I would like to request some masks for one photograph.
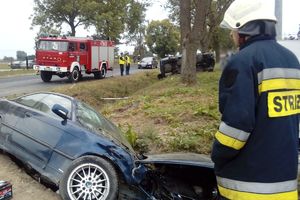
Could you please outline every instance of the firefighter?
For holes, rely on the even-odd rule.
[[[126,75],[129,75],[130,67],[131,60],[130,59],[129,54],[127,51],[125,55],[126,67]]]
[[[124,70],[125,59],[123,54],[122,51],[119,57],[119,63],[121,76],[123,76]]]
[[[274,4],[272,0],[236,0],[228,7],[220,27],[230,29],[235,42],[239,47],[239,51],[229,60],[223,71],[219,84],[219,109],[222,115],[220,125],[215,137],[211,156],[215,166],[215,172],[219,191],[222,199],[241,200],[297,200],[298,134],[299,130],[300,96],[300,71],[299,62],[294,54],[277,43],[275,39],[276,35],[275,25]]]

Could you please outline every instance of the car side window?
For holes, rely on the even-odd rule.
[[[13,100],[16,102],[25,106],[32,108],[34,108],[34,107],[36,104],[38,102],[46,96],[48,95],[46,94],[35,94],[33,95],[32,95],[21,97],[17,99]]]
[[[48,114],[55,117],[59,117],[54,113],[52,111],[52,107],[56,104],[58,104],[62,106],[68,110],[69,111],[68,116],[69,119],[71,119],[72,104],[71,100],[62,96],[50,94],[47,95],[49,96],[47,96],[39,101],[38,101],[34,107],[36,109],[40,111]]]
[[[27,96],[22,97],[15,100],[15,102],[19,103],[23,105],[34,109],[48,114],[57,118],[58,116],[54,113],[52,112],[52,108],[54,104],[58,104],[64,107],[68,110],[69,110],[68,116],[69,120],[71,117],[72,103],[69,99],[62,96],[57,95],[53,94],[49,94],[45,93],[46,94],[35,94]]]
[[[84,43],[80,43],[80,51],[86,51],[86,44]]]
[[[68,49],[70,50],[68,51],[74,51],[78,48],[76,48],[76,43],[72,42],[70,42],[69,45]]]
[[[101,128],[103,127],[103,123],[97,112],[95,112],[92,108],[85,104],[80,102],[78,102],[77,105],[77,118],[80,123],[84,126],[90,129],[96,129]]]

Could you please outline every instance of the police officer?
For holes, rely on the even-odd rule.
[[[126,67],[126,75],[129,75],[130,67],[131,60],[129,56],[129,54],[127,51],[125,55]]]
[[[275,39],[276,35],[275,27],[276,19],[274,12],[274,0],[235,0],[225,13],[221,26],[231,30],[234,41],[239,46],[239,50],[228,62],[223,71],[219,84],[219,108],[222,115],[219,129],[215,135],[215,139],[211,156],[215,164],[215,172],[221,199],[244,200],[297,200],[298,134],[299,130],[300,96],[300,70],[299,63],[294,54],[277,43]]]
[[[124,72],[125,57],[124,56],[122,52],[121,53],[119,57],[119,63],[121,76],[123,76]]]

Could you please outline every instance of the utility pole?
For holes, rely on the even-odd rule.
[[[275,0],[275,14],[277,19],[276,28],[277,36],[277,40],[282,40],[283,36],[282,38],[282,7],[283,9],[282,4],[282,0]]]
[[[297,36],[299,41],[300,39],[300,23],[299,26],[299,30]]]

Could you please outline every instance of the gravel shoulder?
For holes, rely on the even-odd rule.
[[[13,161],[8,155],[1,153],[0,154],[0,180],[3,180],[8,181],[12,184],[13,190],[13,200],[60,200],[60,196],[54,192],[50,189],[41,184],[30,176]]]

